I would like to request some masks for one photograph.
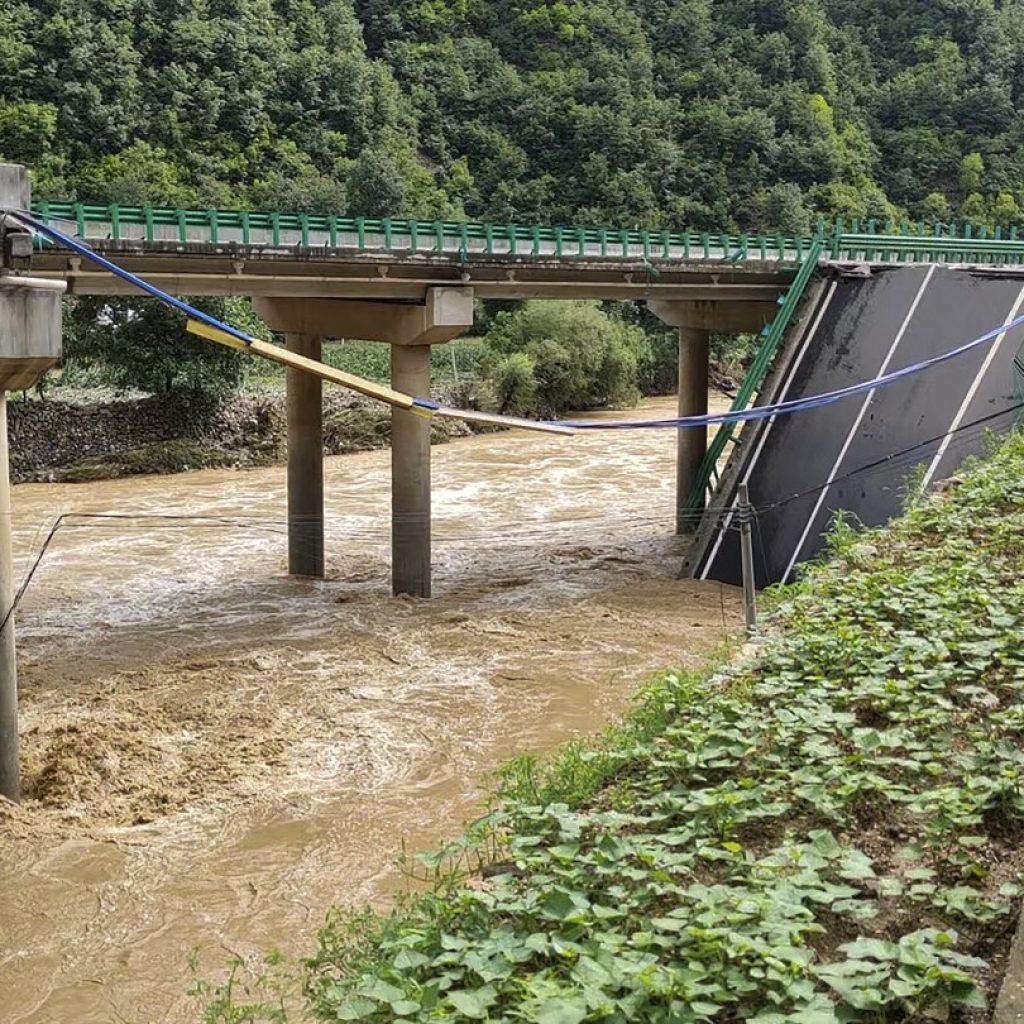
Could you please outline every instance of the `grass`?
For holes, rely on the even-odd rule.
[[[819,1024],[841,1021],[982,1020],[1012,931],[1020,889],[1024,756],[1024,436],[1017,434],[972,468],[947,496],[920,502],[887,531],[837,530],[830,559],[778,596],[771,635],[755,659],[700,675],[666,674],[647,686],[627,719],[589,744],[570,744],[547,768],[522,757],[505,770],[491,810],[450,847],[409,862],[428,890],[408,894],[390,915],[334,913],[319,934],[319,950],[301,969],[299,1002],[239,1002],[240,988],[199,987],[207,1002],[207,1021],[296,1020],[534,1021],[543,1024],[704,1021]]]

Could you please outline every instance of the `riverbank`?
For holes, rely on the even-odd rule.
[[[755,657],[707,674],[669,673],[647,688],[632,714],[592,743],[571,745],[545,770],[527,758],[511,763],[494,810],[459,841],[413,864],[433,891],[411,896],[390,916],[335,914],[301,980],[308,1004],[294,1020],[517,1019],[552,1022],[745,1020],[823,1024],[857,1019],[985,1021],[1003,973],[1021,894],[1024,658],[1019,641],[1024,624],[1024,435],[1016,435],[939,496],[923,502],[885,532],[838,529],[832,558],[783,594],[767,639]],[[228,1020],[233,999],[223,989],[206,991],[213,1020]]]
[[[283,387],[245,389],[220,402],[178,395],[118,397],[109,391],[58,389],[45,398],[27,397],[9,404],[12,482],[36,482],[77,483],[151,474],[166,474],[217,468],[248,469],[279,464],[285,459],[286,405]],[[329,456],[386,448],[390,443],[390,411],[379,404],[336,388],[324,390],[324,454]],[[436,419],[430,424],[435,445],[483,431],[461,421]]]

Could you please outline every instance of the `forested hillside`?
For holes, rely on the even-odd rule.
[[[344,0],[0,0],[0,157],[33,165],[39,197],[298,210],[620,225],[800,230],[813,214],[1016,222],[1024,205],[1024,0]]]

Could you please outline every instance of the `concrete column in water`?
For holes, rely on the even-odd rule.
[[[323,472],[322,395],[321,379],[312,374],[289,368],[286,372],[287,406],[287,477],[289,574],[322,579],[325,572],[324,547],[324,495]],[[298,333],[286,333],[286,344],[289,351],[317,361],[321,358],[321,341],[319,337]]]
[[[678,379],[678,409],[680,417],[708,414],[709,331],[680,326],[679,333]],[[687,512],[687,504],[698,483],[700,467],[706,455],[708,446],[708,429],[702,428],[679,429],[677,447],[677,471],[676,530],[678,534],[690,533],[695,529],[704,505],[703,494],[699,506]]]
[[[473,291],[466,287],[436,287],[427,289],[422,302],[319,298],[256,298],[255,309],[272,330],[309,337],[359,338],[391,344],[392,383],[395,390],[423,398],[430,394],[430,345],[448,343],[473,324]],[[392,422],[393,592],[422,597],[431,596],[430,545],[430,421],[412,413],[396,410]],[[291,402],[289,406],[289,443],[292,448]],[[299,516],[306,513],[305,506],[298,509]],[[320,444],[318,419],[317,452]]]
[[[428,418],[397,408],[392,410],[392,590],[395,595],[404,594],[424,598],[431,597],[431,424]],[[415,396],[428,396],[430,391],[430,345],[391,345],[391,386],[397,391]]]

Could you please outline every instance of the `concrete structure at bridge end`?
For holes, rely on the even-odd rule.
[[[16,802],[20,796],[19,745],[16,657],[14,623],[14,570],[11,541],[11,504],[7,423],[7,391],[29,389],[59,359],[61,351],[61,296],[65,289],[63,283],[31,277],[32,236],[19,225],[0,216],[0,796]],[[27,210],[30,205],[30,182],[27,170],[22,166],[0,164],[0,210]]]
[[[417,397],[430,397],[430,346],[453,340],[473,325],[473,292],[470,288],[428,287],[423,303],[325,299],[255,298],[255,309],[273,331],[285,334],[289,349],[319,360],[322,338],[355,338],[386,343],[391,346],[391,376],[393,389]],[[411,411],[392,409],[392,593],[431,597],[431,460],[429,419]],[[325,575],[321,381],[311,375],[289,370],[287,378],[287,412],[289,569],[292,574],[319,577]]]

